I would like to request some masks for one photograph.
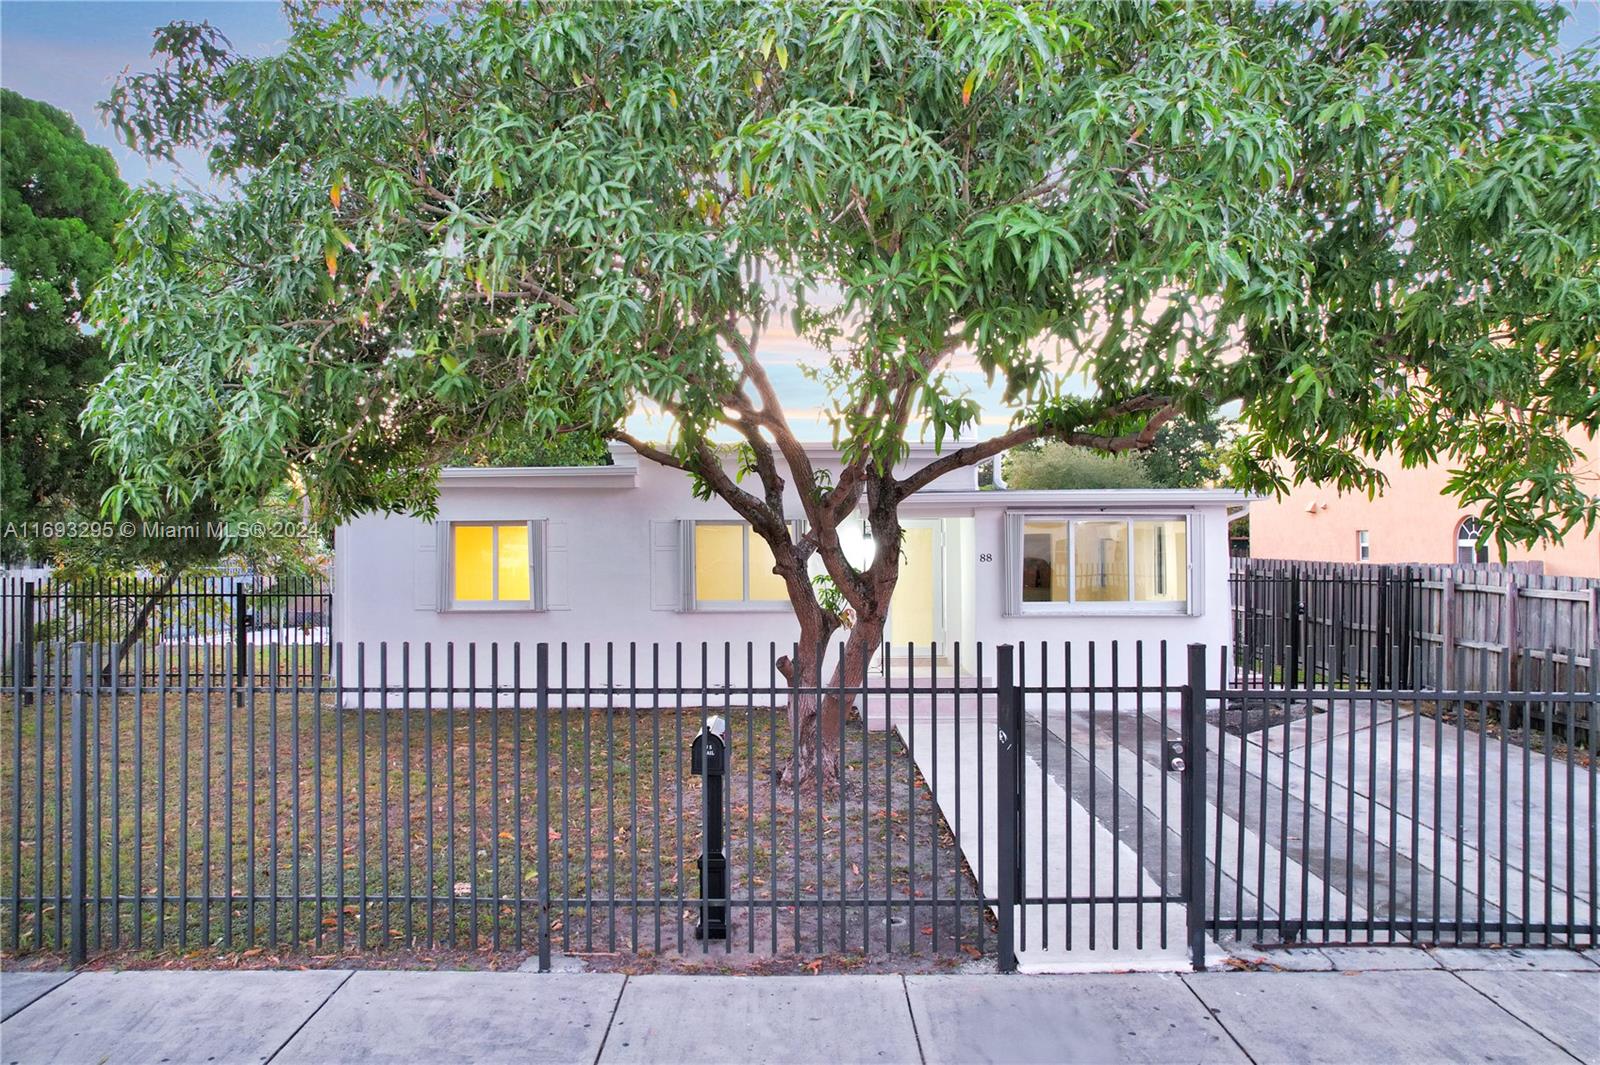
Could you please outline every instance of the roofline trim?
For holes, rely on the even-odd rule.
[[[495,467],[446,467],[440,473],[441,488],[580,488],[621,489],[638,487],[639,467],[635,464],[619,464],[610,466]]]

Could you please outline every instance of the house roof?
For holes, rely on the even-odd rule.
[[[906,498],[902,505],[907,512],[947,512],[953,509],[1062,510],[1117,512],[1220,506],[1243,509],[1257,496],[1230,489],[1129,489],[1039,490],[940,488],[934,484]],[[467,488],[630,489],[639,486],[640,458],[630,449],[613,447],[614,466],[511,467],[453,467],[442,470],[441,479],[445,486]],[[812,443],[806,449],[813,454],[831,454],[833,448]],[[932,446],[916,445],[912,454],[924,449],[931,456]]]
[[[945,490],[926,489],[910,495],[900,504],[903,510],[946,510],[953,507],[1002,508],[1009,510],[1057,510],[1065,508],[1104,511],[1153,510],[1202,506],[1246,506],[1257,497],[1237,490],[1214,488],[1190,489],[1157,489],[1015,490],[1011,489]]]
[[[632,488],[638,485],[639,469],[637,461],[607,466],[497,467],[447,467],[441,471],[441,481],[445,486],[493,488]]]
[[[933,444],[924,442],[915,442],[906,444],[911,456],[919,458],[931,458],[948,451],[964,446],[971,442],[953,439],[950,443],[942,447],[937,447]],[[833,444],[823,441],[802,441],[801,446],[808,456],[833,459],[838,457],[839,451]],[[621,457],[636,459],[638,454],[627,444],[611,440],[607,446],[614,459]]]

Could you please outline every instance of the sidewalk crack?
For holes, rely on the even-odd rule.
[[[4,1019],[8,1021],[12,1020],[48,997],[74,979],[82,970],[72,970],[65,979],[51,987]]]
[[[620,1003],[631,978],[630,974],[624,974],[624,979],[614,1003],[594,1059],[597,1065],[602,1056],[618,1011],[620,1007]]]
[[[914,1039],[917,1046],[918,1060],[925,1065],[927,1060],[917,1025],[914,1011],[909,996],[909,988],[905,976],[902,972],[901,976],[903,993],[905,997],[908,1013],[913,1032]]]
[[[1252,1056],[1239,1039],[1228,1027],[1219,1014],[1213,1011],[1209,1005],[1193,986],[1189,979],[1187,974],[1179,974],[1179,979],[1183,986],[1194,996],[1204,1012],[1224,1033],[1239,1050],[1246,1060],[1256,1065],[1256,1059]]]
[[[1494,998],[1464,979],[1460,971],[1446,968],[1447,972],[1465,986],[1528,1029],[1571,1059],[1580,1062],[1584,1060]]]
[[[344,976],[302,1021],[285,1039],[277,1048],[263,1060],[263,1065],[268,1065],[299,1033],[343,987],[355,973],[355,969],[346,972]]]

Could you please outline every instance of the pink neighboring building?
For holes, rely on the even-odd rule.
[[[1385,492],[1374,500],[1360,494],[1342,495],[1330,486],[1300,485],[1280,500],[1265,499],[1253,502],[1250,512],[1250,554],[1254,557],[1346,562],[1401,563],[1450,563],[1499,562],[1494,545],[1478,542],[1476,517],[1443,491],[1449,474],[1444,467],[1402,469],[1397,459],[1381,464],[1390,481]],[[1560,543],[1509,551],[1507,560],[1541,562],[1544,573],[1555,576],[1600,577],[1600,528],[1586,537],[1576,528]],[[1598,449],[1590,442],[1579,442],[1580,450],[1589,458],[1582,469],[1590,491],[1600,493],[1600,465],[1594,458]]]

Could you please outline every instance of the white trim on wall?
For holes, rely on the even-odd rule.
[[[683,576],[680,565],[680,522],[674,519],[649,521],[650,575],[650,608],[654,611],[678,611],[682,609],[681,588]]]
[[[413,606],[415,610],[434,612],[439,609],[440,595],[439,564],[439,536],[435,527],[427,524],[418,524],[415,529],[412,556],[413,578]],[[336,559],[341,554],[336,551]]]

